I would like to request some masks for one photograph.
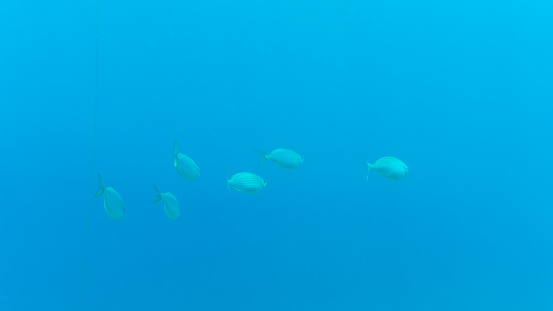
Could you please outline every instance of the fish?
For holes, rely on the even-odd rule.
[[[184,154],[177,151],[177,141],[175,141],[173,147],[173,163],[176,168],[178,173],[183,179],[188,180],[194,180],[200,176],[200,170],[196,163],[189,157]]]
[[[388,156],[378,159],[374,164],[370,164],[367,160],[368,169],[367,178],[368,181],[368,174],[372,170],[376,171],[381,175],[387,178],[394,180],[400,180],[405,177],[408,173],[408,168],[406,164],[397,158]]]
[[[153,186],[156,196],[153,202],[154,204],[161,200],[163,201],[164,205],[164,209],[166,214],[168,218],[174,220],[178,218],[180,214],[179,204],[177,199],[174,195],[169,192],[162,193],[153,183]]]
[[[102,195],[104,196],[104,208],[109,217],[113,219],[121,219],[125,214],[125,210],[124,203],[122,198],[117,191],[116,191],[111,187],[105,187],[104,183],[100,174],[98,174],[98,180],[100,187],[98,191],[96,192],[95,197]]]
[[[246,172],[242,172],[234,175],[229,179],[227,179],[228,186],[229,192],[231,186],[238,191],[245,193],[251,193],[249,194],[257,193],[261,191],[266,187],[267,183],[264,179],[257,175],[252,173]]]
[[[273,150],[270,154],[266,154],[261,151],[257,149],[253,149],[257,152],[263,157],[258,164],[261,165],[267,160],[271,160],[272,161],[281,167],[287,169],[292,169],[296,168],[303,163],[304,160],[303,157],[294,151],[288,149],[281,148]]]

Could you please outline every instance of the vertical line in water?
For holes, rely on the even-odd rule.
[[[81,280],[80,297],[78,303],[78,310],[83,310],[84,306],[85,286],[86,282],[87,268],[88,251],[91,222],[91,212],[93,203],[95,159],[96,137],[97,112],[98,92],[98,66],[99,61],[98,57],[99,47],[99,0],[95,0],[95,20],[96,24],[95,31],[95,66],[94,89],[94,102],[93,125],[92,157],[92,159],[89,192],[89,204],[88,208],[86,229],[85,234],[84,249],[83,253],[84,257],[83,262],[83,267]]]

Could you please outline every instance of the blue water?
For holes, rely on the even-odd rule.
[[[103,1],[99,3],[99,59],[96,146],[92,172],[95,65],[95,1],[3,1],[0,10],[0,160],[0,310],[506,310],[553,310],[553,266],[552,141],[553,89],[553,2],[549,1],[137,1]],[[104,212],[102,198],[94,198],[97,173],[123,196],[127,211],[123,220],[111,220]],[[372,171],[367,182],[366,163],[388,155],[399,157],[409,166],[409,175],[400,181],[389,180]],[[254,147],[269,152],[276,148],[292,148],[306,159],[299,168],[285,171],[270,161],[259,167]],[[226,174],[253,171],[267,180],[267,189],[255,195],[227,191]],[[181,179],[172,165],[172,141],[201,167],[201,177],[193,181]],[[166,217],[161,203],[154,205],[152,183],[178,197],[181,207],[181,217],[173,222]]]

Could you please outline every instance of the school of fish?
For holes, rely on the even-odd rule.
[[[399,159],[391,156],[386,156],[378,159],[371,165],[367,160],[368,171],[366,176],[368,181],[370,171],[375,171],[382,176],[394,180],[401,180],[407,175],[408,171],[407,165]],[[240,192],[250,194],[258,193],[264,190],[267,185],[267,181],[256,174],[249,172],[240,172],[231,176],[227,181],[228,190],[231,191],[231,187]],[[97,197],[103,195],[104,203],[104,208],[108,216],[113,219],[122,219],[126,212],[123,200],[119,193],[111,187],[106,187],[99,173],[98,178],[99,188],[95,195]],[[278,148],[267,154],[257,149],[253,149],[262,156],[258,165],[261,165],[268,160],[285,169],[293,169],[298,167],[303,163],[304,158],[296,152],[290,149]],[[191,158],[177,150],[177,142],[175,141],[173,145],[173,164],[179,176],[186,180],[196,180],[200,175],[200,168]],[[180,215],[179,203],[176,197],[170,192],[161,192],[154,184],[153,187],[155,194],[153,204],[162,201],[164,205],[164,210],[167,217],[173,220],[177,219]]]

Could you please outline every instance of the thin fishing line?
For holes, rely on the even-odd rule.
[[[92,157],[89,192],[89,202],[86,229],[85,233],[83,266],[81,282],[81,289],[78,309],[83,310],[84,297],[87,271],[88,251],[90,235],[91,219],[91,214],[94,195],[94,183],[95,159],[96,139],[97,117],[98,90],[99,54],[99,0],[95,0],[95,19],[96,23],[95,28],[95,61],[94,94],[93,132],[92,151]]]

